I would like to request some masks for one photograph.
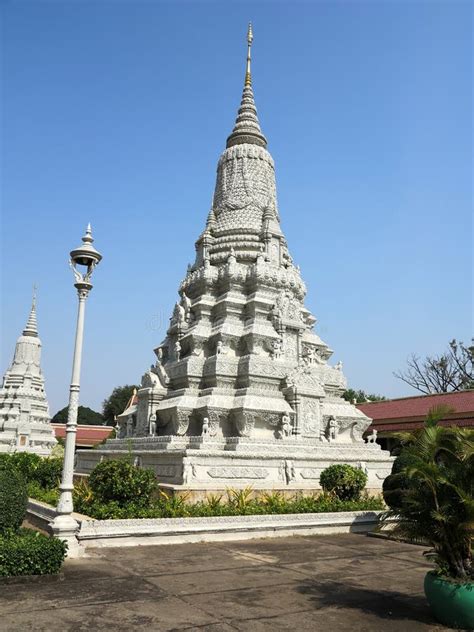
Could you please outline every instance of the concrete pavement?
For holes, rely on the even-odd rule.
[[[90,557],[65,562],[63,581],[5,585],[0,587],[0,631],[5,632],[33,632],[131,631],[141,630],[154,631],[187,630],[219,632],[283,630],[302,631],[424,631],[447,630],[433,620],[423,594],[423,577],[430,567],[422,556],[422,548],[354,534],[330,536],[296,537],[244,541],[92,550]]]

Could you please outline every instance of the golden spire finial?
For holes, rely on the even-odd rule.
[[[247,57],[247,63],[245,79],[245,86],[251,86],[252,81],[251,80],[251,47],[253,40],[252,24],[249,22],[247,37],[248,46]]]

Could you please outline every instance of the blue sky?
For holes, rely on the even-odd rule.
[[[350,386],[395,397],[415,393],[391,375],[413,351],[421,355],[441,352],[453,336],[468,341],[472,331],[472,120],[472,5],[468,2],[136,2],[12,1],[2,3],[3,198],[2,202],[1,371],[7,367],[30,306],[31,285],[38,283],[38,316],[43,348],[43,367],[52,414],[67,403],[77,300],[68,263],[68,251],[78,244],[88,221],[92,222],[97,247],[105,257],[97,270],[87,307],[81,403],[97,409],[115,385],[136,382],[154,360],[152,349],[161,341],[183,276],[211,204],[217,161],[235,119],[244,77],[246,24],[250,18],[254,23],[253,76],[259,118],[275,162],[282,225],[295,262],[300,265],[309,290],[306,303],[318,319],[316,330],[343,362]]]

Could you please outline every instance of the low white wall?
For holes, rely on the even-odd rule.
[[[296,535],[330,534],[356,532],[365,533],[374,529],[379,523],[381,511],[355,511],[347,512],[300,514],[285,514],[190,518],[176,518],[121,520],[94,520],[79,514],[73,514],[80,526],[77,535],[79,543],[85,548],[176,544],[192,542],[238,540]],[[30,499],[28,505],[27,520],[48,531],[48,524],[56,514],[55,509],[44,503]]]
[[[52,522],[57,515],[56,508],[44,502],[29,498],[28,500],[26,516],[26,521],[33,526],[51,534],[51,530],[49,526],[50,522]],[[73,513],[73,517],[79,523],[90,520],[90,518],[81,514]]]

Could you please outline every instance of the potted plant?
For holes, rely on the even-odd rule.
[[[425,422],[424,427],[409,434],[399,434],[401,446],[391,474],[384,482],[383,495],[389,509],[384,518],[396,518],[395,534],[411,541],[429,545],[432,549],[424,554],[435,563],[435,569],[426,575],[424,585],[426,597],[436,618],[442,623],[451,627],[474,630],[474,431],[456,426],[444,427],[438,423],[448,412],[443,408],[432,409]]]

